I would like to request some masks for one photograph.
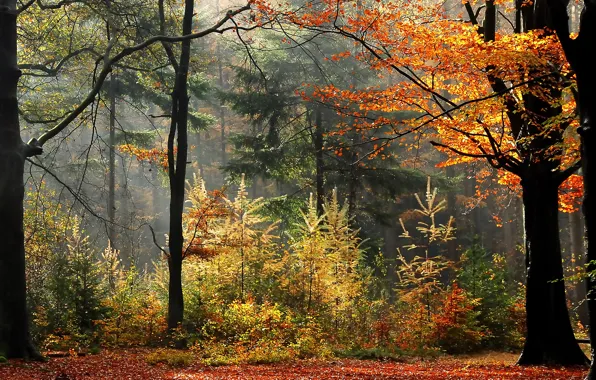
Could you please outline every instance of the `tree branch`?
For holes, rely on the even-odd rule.
[[[45,75],[28,73],[23,73],[23,75],[40,76],[47,77],[52,76],[56,76],[59,72],[62,67],[71,59],[85,52],[93,52],[93,49],[89,48],[82,48],[77,50],[70,53],[61,59],[55,67],[48,67],[47,64],[19,64],[19,69],[24,70],[34,70],[41,71],[45,73]]]
[[[121,60],[158,42],[167,42],[174,43],[203,37],[213,33],[223,33],[229,30],[236,29],[237,27],[231,27],[221,28],[224,24],[235,16],[243,12],[251,9],[249,4],[244,6],[233,11],[229,11],[221,20],[211,27],[202,31],[181,36],[170,36],[160,35],[152,37],[136,45],[125,48],[110,59],[105,59],[102,69],[96,79],[95,84],[86,98],[80,103],[78,107],[57,125],[41,135],[38,139],[33,139],[30,141],[36,144],[34,148],[41,148],[47,141],[55,136],[63,130],[85,110],[94,100],[96,96],[100,91],[107,77],[115,64]],[[38,149],[33,149],[28,152],[31,154],[40,154]],[[246,30],[251,30],[259,26],[255,26],[243,29]]]

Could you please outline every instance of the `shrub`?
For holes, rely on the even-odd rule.
[[[504,257],[497,254],[489,255],[480,245],[476,244],[463,254],[460,263],[460,268],[457,275],[458,282],[462,288],[466,290],[470,297],[478,300],[475,309],[478,321],[485,331],[482,342],[483,346],[491,348],[519,348],[524,334],[525,310],[520,290],[513,288],[512,283],[509,278]]]
[[[185,367],[191,365],[195,359],[195,356],[192,352],[172,349],[159,349],[147,355],[145,359],[148,364],[154,365],[159,363],[163,363],[168,365],[172,367]]]
[[[447,296],[443,305],[442,312],[433,315],[434,331],[434,337],[438,345],[446,352],[452,354],[456,354],[469,352],[479,347],[483,337],[482,331],[477,319],[478,312],[475,311],[478,300],[470,298],[463,289],[458,286],[456,282],[452,284],[451,291]]]
[[[109,311],[106,318],[96,321],[99,328],[99,336],[103,344],[111,346],[122,346],[153,345],[161,341],[164,337],[167,329],[164,308],[161,302],[149,286],[149,278],[139,275],[134,267],[126,275],[117,281],[114,293],[108,298],[104,300],[104,305]]]

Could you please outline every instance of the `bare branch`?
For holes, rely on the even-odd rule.
[[[51,67],[46,64],[19,64],[19,69],[24,70],[31,70],[40,71],[46,74],[37,74],[25,72],[22,75],[39,76],[48,77],[55,76],[59,73],[60,69],[71,59],[76,57],[81,54],[85,52],[94,52],[93,49],[85,47],[77,50],[70,53],[61,59],[55,67]]]

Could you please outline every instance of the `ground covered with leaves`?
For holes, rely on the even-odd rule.
[[[447,356],[434,359],[409,359],[389,361],[346,359],[293,361],[284,363],[249,365],[207,366],[196,361],[168,364],[159,362],[151,365],[153,351],[146,349],[103,351],[97,355],[73,356],[53,358],[46,362],[26,362],[15,360],[0,365],[0,379],[34,380],[123,379],[328,379],[501,379],[583,379],[587,371],[584,367],[563,368],[538,366],[534,367],[521,367],[515,365],[516,355],[501,353],[492,353],[470,356]]]

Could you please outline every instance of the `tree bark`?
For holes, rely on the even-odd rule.
[[[591,87],[589,96],[584,95],[584,99],[589,100],[589,111],[586,111],[586,116],[582,121],[582,126],[580,132],[582,143],[582,166],[584,178],[584,189],[583,210],[585,218],[586,254],[587,269],[588,273],[594,273],[596,270],[596,252],[595,247],[596,243],[596,229],[593,198],[591,185],[594,180],[594,167],[596,147],[596,138],[594,131],[593,120],[596,120],[596,94],[594,94],[595,88]],[[596,356],[596,321],[596,279],[592,276],[587,276],[587,301],[589,316],[589,336],[591,344],[592,359],[588,379],[596,379],[596,370],[595,366]],[[596,84],[596,80],[591,79],[594,86]],[[596,74],[592,74],[595,78]]]
[[[169,249],[169,257],[168,261],[169,273],[168,328],[172,331],[180,326],[183,321],[184,307],[182,288],[183,233],[182,218],[184,207],[186,171],[188,148],[188,122],[189,100],[187,84],[190,56],[190,40],[186,40],[181,43],[181,50],[180,59],[177,66],[175,84],[172,94],[172,103],[171,124],[168,139],[168,173],[171,193],[170,208]],[[185,7],[183,23],[183,35],[190,34],[192,30],[192,21],[194,5],[194,0],[185,0]],[[178,340],[176,346],[183,346],[185,342]],[[174,152],[174,139],[178,151]]]
[[[596,226],[594,208],[593,191],[592,186],[594,182],[594,169],[596,146],[596,137],[593,124],[596,119],[596,71],[591,66],[592,60],[585,57],[586,62],[581,64],[582,70],[577,72],[577,80],[579,96],[579,104],[581,125],[578,131],[581,137],[582,153],[582,170],[584,178],[584,195],[582,207],[585,219],[586,253],[587,273],[594,273],[596,269]],[[587,302],[589,314],[589,334],[592,350],[592,358],[588,379],[596,379],[595,357],[596,353],[596,308],[596,277],[587,276]],[[589,41],[593,43],[596,39],[596,4],[592,4],[591,9],[591,18],[587,18],[585,13],[582,17],[582,27],[589,19],[591,23],[591,32]]]
[[[585,0],[580,22],[578,36],[571,40],[569,26],[569,17],[567,12],[568,0],[541,0],[540,3],[548,5],[553,23],[553,27],[559,38],[567,59],[576,75],[580,124],[578,131],[581,139],[582,169],[584,180],[584,196],[582,208],[585,222],[586,258],[588,274],[596,269],[596,251],[594,245],[596,230],[592,189],[591,185],[594,180],[594,153],[596,149],[596,136],[594,132],[594,123],[596,119],[596,72],[594,68],[591,50],[596,42],[596,2],[592,0]],[[586,379],[596,379],[596,329],[591,327],[596,325],[596,279],[592,276],[587,276],[586,282],[587,290],[587,300],[589,315],[589,334],[592,350],[590,371]]]
[[[0,355],[12,358],[41,358],[30,339],[29,322],[26,299],[25,257],[24,242],[23,211],[24,187],[23,177],[26,154],[26,146],[21,139],[18,113],[17,84],[21,73],[17,65],[17,56],[16,1],[0,2],[0,216]]]
[[[584,245],[584,227],[581,217],[581,213],[578,211],[568,214],[569,222],[570,247],[571,253],[573,273],[577,273],[576,268],[580,267],[585,260]],[[581,323],[585,326],[589,325],[589,320],[587,306],[585,302],[586,294],[585,284],[582,282],[575,285],[573,291],[574,302],[578,303],[577,310],[577,314]]]
[[[558,216],[558,182],[546,177],[529,173],[522,180],[524,211],[524,219],[527,277],[526,306],[527,320],[527,331],[525,345],[517,364],[525,365],[554,364],[565,365],[586,364],[588,361],[575,339],[571,325],[566,303],[559,235]]]

